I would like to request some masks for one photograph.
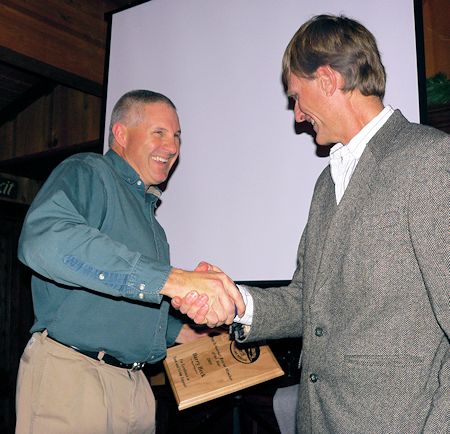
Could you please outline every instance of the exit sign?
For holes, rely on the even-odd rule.
[[[11,199],[15,199],[17,198],[18,188],[18,184],[17,182],[13,180],[0,177],[0,197],[3,197]]]

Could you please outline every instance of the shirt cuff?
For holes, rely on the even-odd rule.
[[[246,287],[240,285],[236,285],[240,292],[243,298],[244,303],[246,307],[244,315],[240,317],[236,315],[233,321],[245,325],[252,325],[254,305],[253,299]]]

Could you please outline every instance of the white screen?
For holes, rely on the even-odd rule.
[[[133,89],[144,88],[167,94],[177,107],[182,129],[182,141],[180,161],[164,193],[156,216],[165,229],[171,248],[172,266],[191,269],[202,259],[219,266],[237,281],[290,280],[295,269],[297,246],[306,221],[314,184],[320,172],[328,163],[328,159],[316,156],[316,147],[310,135],[295,133],[293,114],[288,105],[281,81],[281,58],[287,44],[300,25],[314,15],[324,13],[344,14],[360,21],[375,35],[387,73],[388,81],[384,102],[402,110],[403,114],[412,121],[419,122],[419,112],[413,0],[379,0],[375,2],[363,2],[359,0],[322,0],[313,2],[302,0],[154,0],[112,15],[112,24],[106,112],[107,127],[113,105],[122,94]]]

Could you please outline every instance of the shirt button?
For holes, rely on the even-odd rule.
[[[324,331],[321,327],[317,327],[315,330],[315,335],[318,337],[322,337],[324,333]]]
[[[144,300],[144,292],[143,294],[142,292],[138,294],[138,298],[142,300],[143,298]]]
[[[137,184],[139,187],[142,183],[142,181],[140,180],[139,181],[138,179]]]
[[[316,383],[317,382],[319,378],[317,374],[313,373],[309,376],[311,382],[314,383]]]
[[[146,285],[143,283],[142,282],[139,286],[139,288],[141,291],[144,290]]]
[[[105,279],[105,275],[102,273],[100,273],[98,277],[100,280],[104,280]]]

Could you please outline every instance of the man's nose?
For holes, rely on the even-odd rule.
[[[174,154],[178,151],[179,143],[179,138],[174,136],[168,139],[165,144],[166,149],[172,154]]]
[[[306,120],[304,113],[301,111],[299,107],[297,102],[296,101],[294,108],[294,113],[295,121],[298,123],[300,123]]]

